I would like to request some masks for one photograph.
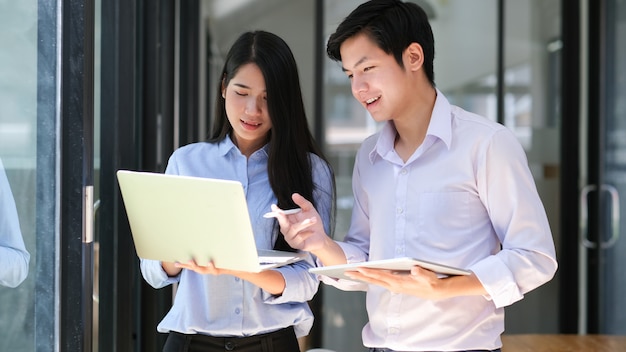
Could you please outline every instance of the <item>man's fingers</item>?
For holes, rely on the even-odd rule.
[[[312,233],[306,229],[316,222],[315,219],[306,219],[298,224],[293,224],[290,230],[287,234],[283,235],[289,240],[295,239],[299,237],[302,239],[308,238]]]
[[[298,193],[294,193],[293,195],[292,193],[292,200],[304,211],[308,211],[312,209],[313,209],[313,207],[312,203]]]
[[[294,236],[300,232],[304,231],[305,230],[313,225],[317,223],[317,222],[316,218],[307,218],[302,221],[298,222],[292,222],[290,223],[288,219],[284,218],[284,219],[278,221],[285,221],[288,226],[288,234],[292,236]]]

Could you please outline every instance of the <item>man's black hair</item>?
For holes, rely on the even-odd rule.
[[[348,39],[358,34],[364,33],[375,42],[377,46],[387,53],[393,55],[400,66],[404,67],[402,60],[402,54],[411,43],[418,43],[422,47],[424,54],[424,70],[432,86],[434,87],[434,71],[433,67],[434,53],[434,36],[426,13],[418,4],[396,0],[371,0],[360,5],[345,18],[330,37],[327,44],[327,53],[330,58],[336,61],[341,61],[340,47]]]

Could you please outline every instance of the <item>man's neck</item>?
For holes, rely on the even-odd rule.
[[[430,87],[430,89],[425,89],[424,93],[418,94],[418,98],[412,101],[410,106],[403,118],[394,119],[393,122],[397,132],[394,148],[397,153],[405,163],[415,151],[423,142],[427,132],[437,95],[435,88]]]

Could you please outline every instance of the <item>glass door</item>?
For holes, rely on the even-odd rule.
[[[603,226],[600,248],[603,254],[599,262],[600,272],[601,294],[599,302],[602,318],[599,324],[599,332],[613,334],[626,334],[626,311],[621,303],[626,294],[626,276],[622,274],[626,265],[626,239],[619,235],[626,227],[626,202],[626,133],[626,103],[623,99],[626,95],[626,2],[618,0],[608,0],[606,8],[606,54],[603,66],[606,68],[605,101],[606,122],[605,126],[606,136],[601,146],[605,155],[603,169],[607,195],[606,209],[602,218]]]
[[[620,234],[626,226],[624,222],[626,206],[624,202],[626,195],[626,104],[623,98],[626,93],[626,2],[618,0],[607,0],[589,3],[589,54],[589,103],[587,163],[587,181],[581,191],[580,265],[581,269],[580,321],[579,328],[581,333],[626,334],[626,311],[620,301],[626,296],[626,278],[623,274],[623,269],[626,265],[626,239]]]

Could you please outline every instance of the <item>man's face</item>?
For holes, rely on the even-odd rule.
[[[365,34],[359,34],[346,40],[340,48],[343,70],[350,79],[352,94],[369,112],[376,121],[382,121],[401,118],[411,96],[415,96],[411,88],[411,82],[409,73],[401,67],[392,55],[386,53],[381,49]]]

